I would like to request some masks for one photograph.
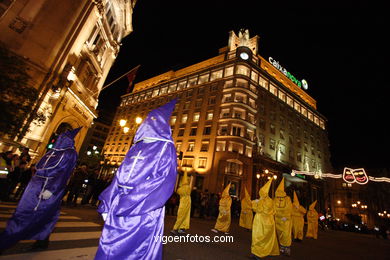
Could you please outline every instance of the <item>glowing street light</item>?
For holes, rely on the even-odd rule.
[[[122,127],[124,127],[126,125],[127,121],[128,120],[122,119],[119,121],[119,125]]]
[[[142,122],[142,118],[140,117],[136,117],[135,122],[137,123],[135,124],[140,124]]]
[[[338,199],[337,204],[341,204],[341,201],[339,200]]]
[[[124,126],[123,131],[125,134],[129,132],[130,128],[129,127],[125,127]]]

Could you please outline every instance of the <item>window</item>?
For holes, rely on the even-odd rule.
[[[248,157],[252,157],[252,147],[248,146],[246,146],[245,155]]]
[[[247,67],[243,65],[237,65],[236,70],[236,74],[239,74],[244,75],[249,77],[250,73],[250,69]]]
[[[201,147],[200,151],[203,152],[207,152],[209,148],[209,141],[202,141]]]
[[[206,120],[213,120],[213,113],[214,112],[210,111],[208,113],[207,111]]]
[[[208,100],[208,105],[214,105],[216,101],[216,97],[214,95],[212,98],[211,96]]]
[[[277,87],[272,84],[270,84],[270,92],[276,96],[277,96]]]
[[[224,88],[231,88],[233,85],[233,81],[231,80],[227,80],[229,81],[225,81]]]
[[[197,132],[197,128],[196,127],[192,127],[190,131],[190,136],[196,136]]]
[[[204,74],[199,77],[199,79],[198,84],[202,84],[203,83],[208,82],[209,78],[209,74],[207,73],[208,74]]]
[[[182,145],[182,141],[177,141],[176,144],[176,150],[177,152],[181,151]]]
[[[236,84],[237,87],[243,88],[247,88],[248,84],[248,81],[243,79],[237,79]]]
[[[270,138],[270,143],[269,147],[271,150],[275,150],[275,144],[276,146],[275,141],[276,140],[271,139]]]
[[[233,66],[229,66],[231,67],[226,67],[225,70],[225,76],[224,74],[225,77],[233,75]]]
[[[234,161],[228,160],[226,166],[225,170],[225,174],[238,175],[242,175],[243,164],[242,163],[238,161]]]
[[[231,152],[235,152],[241,154],[243,154],[243,144],[235,142],[229,142],[229,151]]]
[[[260,77],[259,81],[259,85],[266,89],[268,89],[268,80],[262,77]]]
[[[226,143],[226,141],[217,141],[216,150],[217,151],[225,151]]]
[[[196,76],[191,78],[188,80],[188,87],[191,87],[196,85],[197,81],[197,77]]]
[[[297,155],[297,160],[298,162],[302,162],[302,154],[298,152]]]
[[[190,101],[186,101],[188,102],[185,102],[183,108],[184,110],[188,110],[190,107]]]
[[[219,135],[227,135],[228,133],[228,129],[227,125],[221,125],[219,131]]]
[[[193,167],[193,158],[183,158],[182,163],[182,167]]]
[[[232,95],[230,94],[226,94],[224,95],[222,101],[223,99],[222,103],[225,103],[232,102]]]
[[[244,94],[239,93],[235,93],[235,102],[240,103],[246,103],[246,95]]]
[[[178,88],[177,89],[178,91],[184,89],[186,87],[186,83],[187,83],[185,79],[184,81],[180,81],[178,84]]]
[[[184,135],[184,131],[185,129],[184,128],[180,128],[178,132],[178,136],[183,136]]]
[[[293,103],[294,103],[292,98],[289,96],[287,96],[286,101],[287,99],[287,104],[291,107],[293,107]]]
[[[238,126],[232,126],[232,135],[235,136],[242,136],[242,127]]]
[[[258,81],[258,74],[254,71],[252,71],[251,74],[251,79],[256,82]]]
[[[159,88],[155,88],[157,89],[154,89],[152,93],[152,97],[154,97],[158,96],[159,92]]]
[[[204,127],[203,135],[210,135],[211,133],[211,127],[212,126],[208,125]]]
[[[176,116],[171,116],[171,120],[170,123],[171,125],[175,125],[176,121]]]
[[[183,114],[181,119],[181,123],[183,123],[183,124],[187,122],[188,116],[187,114]]]
[[[177,83],[176,82],[169,85],[168,93],[170,93],[175,92],[177,87]]]
[[[222,78],[223,71],[221,70],[217,70],[219,71],[213,71],[211,74],[210,82],[211,81],[215,80],[221,78]]]
[[[207,158],[205,157],[201,157],[200,159],[199,157],[198,168],[206,168],[207,162]]]
[[[195,142],[190,142],[188,143],[187,152],[193,152],[195,147]]]
[[[200,112],[195,112],[193,115],[193,122],[198,122],[200,117]]]
[[[276,130],[275,132],[275,126],[272,124],[270,124],[270,133],[275,134]]]

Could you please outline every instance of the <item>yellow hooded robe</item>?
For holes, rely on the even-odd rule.
[[[245,228],[248,229],[252,229],[253,213],[252,208],[252,204],[249,193],[248,192],[246,188],[245,189],[245,196],[241,201],[241,210],[239,224],[240,226]]]
[[[232,200],[229,194],[230,186],[231,184],[229,183],[224,190],[222,194],[222,196],[219,203],[219,213],[214,229],[215,229],[221,232],[225,232],[225,233],[229,232],[231,221],[231,208]]]
[[[287,196],[284,190],[284,177],[278,187],[276,191],[274,200],[275,212],[275,217],[276,231],[279,242],[281,246],[289,247],[291,245],[292,235],[291,237],[292,227],[292,203],[290,197]]]
[[[314,201],[309,207],[309,209],[307,213],[307,218],[308,226],[306,234],[306,237],[317,239],[318,229],[318,213],[314,208],[317,202],[318,201]]]
[[[182,229],[189,229],[190,225],[190,218],[191,202],[191,198],[190,196],[191,192],[191,188],[189,184],[187,173],[187,171],[186,170],[182,178],[179,188],[177,190],[178,195],[179,193],[180,198],[178,211],[177,215],[177,219],[173,229],[175,230]]]
[[[272,199],[268,195],[271,184],[273,180],[272,177],[260,190],[260,199],[252,201],[252,207],[256,214],[255,215],[253,223],[252,238],[251,253],[259,257],[264,257],[270,255],[279,255],[279,248],[275,228],[275,223],[274,219],[275,211]]]
[[[299,201],[295,191],[294,192],[293,208],[292,215],[292,228],[293,238],[303,240],[304,216],[306,212],[306,209],[299,204]]]

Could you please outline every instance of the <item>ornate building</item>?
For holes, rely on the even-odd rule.
[[[35,82],[31,83],[41,92],[35,108],[43,112],[49,117],[45,124],[41,126],[35,125],[30,118],[26,119],[23,129],[17,140],[28,147],[33,156],[39,156],[43,154],[50,139],[57,134],[69,128],[83,127],[81,131],[76,138],[76,148],[79,149],[91,123],[97,116],[96,108],[98,103],[98,96],[109,71],[119,52],[121,40],[132,32],[132,13],[136,0],[70,0],[66,1],[46,0],[10,0],[1,2],[0,17],[1,42],[11,51],[20,56],[27,58],[31,76]]]
[[[238,36],[231,31],[228,46],[219,50],[218,56],[176,71],[170,71],[136,84],[133,93],[122,96],[120,105],[117,110],[114,122],[104,147],[104,154],[113,166],[119,165],[129,148],[137,126],[134,122],[136,117],[145,117],[148,112],[174,98],[180,99],[171,118],[172,131],[178,153],[182,152],[183,156],[180,162],[179,170],[187,169],[191,174],[191,184],[202,190],[207,189],[211,192],[221,192],[228,182],[232,182],[232,194],[238,196],[243,193],[245,187],[255,196],[260,185],[268,178],[273,178],[277,181],[286,176],[288,186],[301,186],[307,182],[309,192],[307,200],[319,199],[322,181],[303,179],[289,175],[292,169],[326,172],[331,170],[326,124],[326,119],[316,110],[316,101],[301,88],[307,88],[307,82],[298,80],[284,69],[273,58],[265,59],[258,54],[258,36],[249,39],[249,31],[241,31]],[[124,118],[128,124],[124,127],[117,123]]]

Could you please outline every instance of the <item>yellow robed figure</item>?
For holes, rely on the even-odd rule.
[[[219,213],[214,229],[211,230],[215,232],[217,232],[218,231],[228,233],[230,228],[231,220],[231,208],[232,200],[229,194],[230,186],[231,184],[229,183],[224,190],[221,196],[221,198],[219,204]]]
[[[276,234],[274,217],[275,211],[272,199],[268,195],[269,191],[273,178],[271,178],[260,190],[260,199],[252,201],[252,207],[256,214],[255,215],[253,223],[251,253],[258,257],[264,257],[270,255],[279,255],[279,248]]]
[[[299,204],[299,201],[296,192],[294,191],[293,209],[292,214],[292,228],[293,238],[299,240],[303,240],[304,216],[306,212],[306,209]]]
[[[293,208],[291,200],[289,196],[287,196],[284,190],[284,177],[278,187],[275,193],[274,203],[275,211],[275,217],[276,231],[280,246],[280,250],[282,254],[290,255],[290,249],[292,238],[292,212]]]
[[[317,239],[318,231],[318,213],[314,208],[317,202],[318,201],[314,201],[309,207],[309,209],[307,213],[307,218],[308,226],[306,234],[306,237],[311,238]]]
[[[177,219],[174,226],[173,230],[179,230],[179,234],[183,230],[189,229],[190,225],[190,218],[191,202],[191,198],[190,196],[191,192],[191,188],[189,184],[187,173],[187,171],[185,171],[178,189],[177,190],[178,195],[179,193],[180,198],[178,211],[177,215]]]
[[[250,196],[246,188],[245,189],[245,196],[241,201],[241,210],[239,224],[240,226],[245,228],[248,229],[252,229],[253,215],[252,207],[252,203],[250,197]]]

